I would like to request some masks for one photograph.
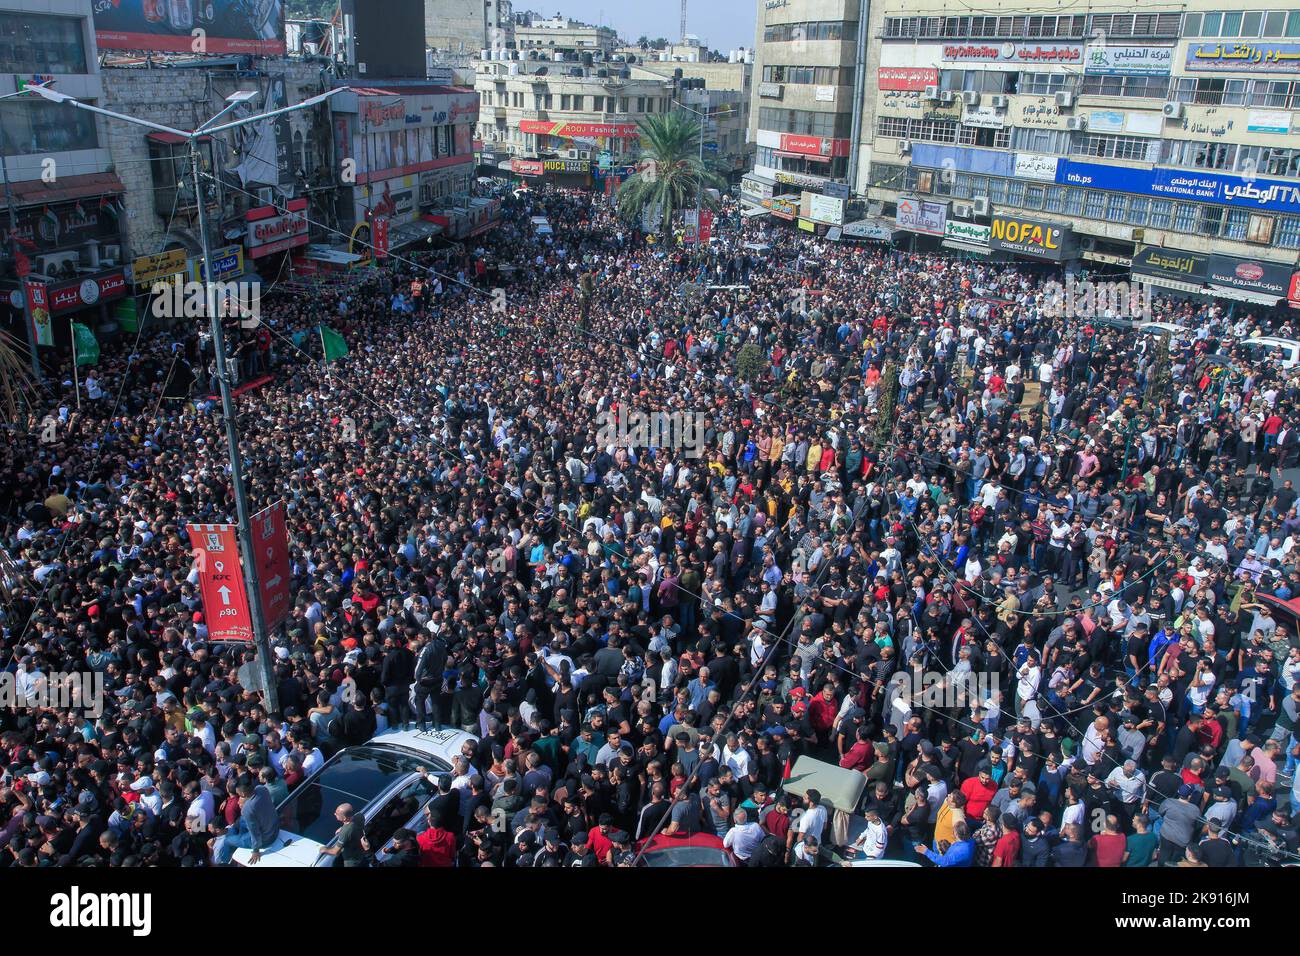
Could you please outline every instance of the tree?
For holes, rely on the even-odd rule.
[[[636,173],[623,182],[617,194],[618,211],[628,219],[639,221],[647,210],[658,208],[662,211],[661,231],[667,231],[677,210],[695,206],[698,196],[711,209],[718,204],[705,192],[705,188],[726,189],[726,182],[698,158],[701,125],[695,118],[680,112],[647,115],[640,123],[642,158]]]
[[[737,374],[742,381],[753,382],[761,376],[767,365],[762,349],[756,342],[750,341],[743,346],[737,355],[736,364]]]
[[[6,332],[0,330],[0,423],[11,426],[19,425],[25,409],[34,409],[37,389],[28,361],[28,353],[25,345],[19,343]]]

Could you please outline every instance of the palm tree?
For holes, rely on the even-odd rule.
[[[28,412],[35,408],[39,391],[26,360],[27,349],[4,331],[0,331],[0,424],[11,426],[21,426]]]
[[[669,230],[675,211],[696,205],[698,195],[709,209],[718,204],[703,190],[710,187],[724,190],[727,183],[699,159],[701,125],[695,118],[681,112],[648,115],[639,122],[643,158],[638,171],[622,183],[617,194],[618,212],[634,221],[639,221],[646,210],[658,207],[662,210],[661,231]]]

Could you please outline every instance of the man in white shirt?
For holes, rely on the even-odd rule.
[[[736,859],[743,864],[748,862],[767,834],[759,823],[749,821],[747,811],[739,807],[734,814],[734,824],[728,831],[723,839],[724,847],[731,850]]]
[[[879,811],[873,807],[866,811],[866,828],[848,849],[848,855],[855,857],[859,855],[868,860],[876,860],[883,859],[888,844],[889,834],[886,826],[880,817]]]

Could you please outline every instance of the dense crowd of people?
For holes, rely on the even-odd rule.
[[[278,712],[242,683],[252,648],[211,643],[185,526],[233,519],[233,499],[207,337],[181,325],[109,350],[81,386],[4,436],[2,665],[27,692],[59,674],[101,674],[104,701],[0,711],[0,866],[204,866],[228,862],[231,834],[256,849],[274,834],[275,806],[330,755],[393,727],[455,726],[475,735],[419,835],[401,829],[388,865],[630,866],[646,838],[714,834],[740,865],[809,866],[888,859],[943,866],[1223,866],[1300,860],[1293,807],[1300,636],[1284,602],[1299,595],[1297,490],[1283,476],[1300,455],[1298,370],[1248,356],[1239,345],[1264,319],[1203,302],[1156,300],[1157,318],[1184,330],[1169,337],[1102,317],[1052,315],[1041,268],[834,242],[727,214],[705,251],[646,236],[618,219],[605,197],[545,187],[504,194],[504,222],[480,244],[398,258],[356,282],[268,296],[241,358],[244,377],[271,376],[236,400],[246,482],[254,509],[286,501],[293,579],[291,618],[273,637]],[[801,756],[863,775],[860,805],[830,808],[782,785]],[[601,429],[622,411],[695,418],[699,432],[660,434],[660,447],[626,447]],[[375,864],[358,807],[340,806],[333,853],[346,865]],[[319,324],[346,338],[347,357],[322,362]],[[555,234],[539,237],[529,221],[546,215]]]

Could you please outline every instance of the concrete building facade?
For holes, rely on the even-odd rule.
[[[750,138],[756,150],[753,172],[742,181],[742,197],[757,211],[766,211],[786,220],[806,219],[834,226],[842,223],[857,158],[861,65],[866,54],[868,30],[860,29],[860,15],[869,11],[868,0],[759,0],[750,119]],[[804,195],[823,197],[813,201]]]

